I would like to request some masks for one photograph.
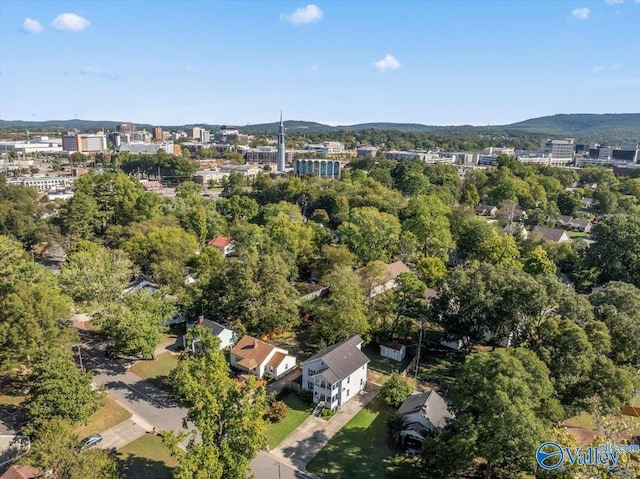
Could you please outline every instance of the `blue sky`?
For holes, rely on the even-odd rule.
[[[285,118],[337,124],[384,121],[442,125],[463,124],[503,124],[556,113],[640,113],[640,0],[462,1],[316,1],[310,2],[230,1],[27,1],[0,0],[0,118],[5,120],[94,119],[169,125],[192,123],[243,124],[275,121],[283,108]]]

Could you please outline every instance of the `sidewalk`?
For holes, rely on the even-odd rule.
[[[344,406],[328,421],[320,417],[310,416],[276,448],[269,452],[271,456],[302,471],[306,471],[306,466],[319,452],[334,435],[365,406],[375,397],[376,391],[368,392],[364,391],[357,396],[353,398]]]
[[[103,440],[98,446],[99,448],[107,450],[116,450],[135,440],[146,433],[148,431],[134,419],[136,416],[132,417],[101,433]]]

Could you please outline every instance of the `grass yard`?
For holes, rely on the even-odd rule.
[[[450,384],[453,380],[457,365],[464,361],[465,353],[456,351],[443,346],[430,338],[425,343],[426,345],[420,359],[420,365],[418,375],[418,380],[427,383],[439,382],[446,384]]]
[[[568,236],[572,239],[584,239],[590,236],[589,235],[589,234],[579,231],[568,231]]]
[[[368,365],[368,368],[388,376],[395,372],[400,372],[408,366],[412,356],[408,351],[407,356],[402,362],[395,361],[388,358],[383,358],[380,354],[380,346],[376,344],[372,343],[363,348],[363,352],[366,354],[370,361]]]
[[[595,429],[595,424],[594,419],[592,415],[586,412],[582,412],[580,415],[569,418],[565,420],[562,424],[566,426],[573,427],[577,427],[589,429]]]
[[[18,396],[4,394],[0,394],[0,406],[18,406],[25,400],[25,396],[22,395]]]
[[[175,458],[171,457],[169,450],[163,443],[159,436],[150,434],[145,435],[119,449],[117,453],[117,457],[118,467],[124,479],[152,478],[155,479],[171,479],[173,470],[178,464]]]
[[[95,433],[100,433],[130,418],[132,414],[117,403],[114,399],[107,395],[105,398],[105,402],[104,406],[92,415],[90,416],[87,424],[76,429],[76,433],[82,438]]]
[[[381,479],[388,476],[391,472],[398,477],[410,477],[398,470],[403,468],[387,443],[386,421],[393,411],[382,402],[381,398],[376,398],[350,420],[326,445],[307,467],[310,472],[323,478]]]
[[[177,365],[177,357],[168,352],[157,356],[155,360],[142,360],[137,362],[131,367],[130,371],[138,376],[151,382],[160,387],[165,387],[165,382],[171,372]]]
[[[271,450],[278,445],[306,419],[310,415],[307,411],[310,407],[295,393],[291,393],[281,399],[290,407],[286,416],[281,422],[268,425],[266,433],[268,446]]]

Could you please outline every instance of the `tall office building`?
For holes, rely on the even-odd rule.
[[[286,164],[285,159],[285,142],[284,127],[282,117],[282,112],[281,110],[278,138],[278,145],[277,168],[277,172],[284,172]]]
[[[64,151],[74,152],[89,153],[104,151],[107,149],[107,138],[101,131],[97,134],[74,134],[68,133],[62,136],[62,147]]]
[[[130,122],[125,122],[120,124],[116,127],[116,131],[120,133],[127,133],[132,134],[136,132],[136,128],[134,124]]]
[[[161,127],[155,127],[153,130],[153,136],[154,140],[158,141],[162,141],[164,139],[163,136],[163,131]]]

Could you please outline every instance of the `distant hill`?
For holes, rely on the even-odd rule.
[[[616,137],[617,141],[640,142],[640,113],[634,114],[561,114],[531,119],[512,124],[492,127],[498,129],[507,129],[513,131],[524,131],[532,133],[545,133],[557,135],[565,135],[584,139],[612,141],[610,137]]]
[[[287,132],[295,133],[319,133],[342,130],[358,131],[370,129],[385,130],[396,130],[404,132],[435,133],[458,136],[469,136],[498,135],[502,133],[528,133],[538,135],[548,135],[552,137],[573,137],[582,142],[629,143],[640,143],[640,112],[630,114],[560,114],[531,119],[507,125],[477,126],[466,125],[456,126],[440,126],[411,123],[388,123],[382,122],[332,126],[314,122],[294,120],[284,121]],[[0,120],[0,129],[11,130],[57,131],[72,130],[89,131],[103,128],[113,130],[121,122],[111,121],[93,121],[74,119],[70,120],[55,120],[39,122],[33,121],[12,121]],[[242,132],[252,134],[275,134],[278,130],[278,122],[238,126]],[[162,127],[173,129],[189,126],[200,126],[214,130],[218,129],[219,125],[191,124],[190,125],[166,126]],[[153,125],[144,124],[135,124],[140,129],[152,130]]]

